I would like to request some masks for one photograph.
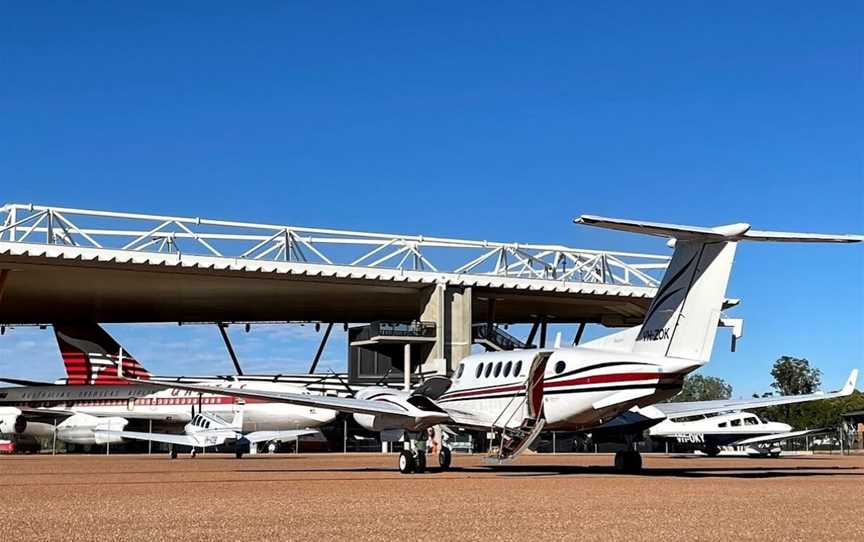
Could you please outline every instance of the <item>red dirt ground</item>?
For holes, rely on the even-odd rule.
[[[864,535],[864,456],[810,456],[770,459],[645,456],[645,472],[639,476],[614,474],[609,455],[532,455],[518,459],[515,465],[493,470],[481,466],[479,456],[455,455],[453,471],[401,476],[396,470],[396,455],[264,455],[242,459],[212,454],[172,461],[163,456],[0,456],[0,540],[306,540],[314,542],[333,539],[454,540],[812,540],[861,540]]]

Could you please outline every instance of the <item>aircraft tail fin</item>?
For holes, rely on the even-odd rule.
[[[236,431],[242,433],[243,429],[244,410],[243,405],[237,410],[231,423],[231,429]]]
[[[737,245],[741,241],[814,242],[850,243],[864,240],[862,236],[759,231],[751,230],[750,224],[740,223],[714,227],[690,226],[608,218],[586,215],[575,219],[576,223],[616,230],[673,238],[674,253],[632,347],[633,352],[705,362],[710,358]]]
[[[75,385],[120,385],[130,383],[118,375],[117,366],[121,347],[100,325],[95,324],[53,324],[55,335],[67,373],[67,383]],[[123,348],[123,373],[132,378],[149,379],[151,375],[136,359]]]

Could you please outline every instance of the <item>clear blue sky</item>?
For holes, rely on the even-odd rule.
[[[384,231],[543,242],[626,250],[665,251],[661,241],[623,234],[578,229],[570,219],[586,213],[710,225],[747,220],[760,228],[838,232],[864,232],[864,47],[862,2],[783,2],[484,3],[257,3],[242,10],[237,3],[6,3],[0,22],[0,200]],[[744,299],[733,315],[746,318],[746,336],[737,354],[728,354],[728,334],[721,334],[706,372],[730,380],[737,396],[768,389],[770,363],[781,353],[807,357],[824,371],[827,388],[836,387],[852,366],[864,366],[864,259],[862,246],[741,246],[728,295]],[[230,366],[214,328],[111,327],[133,352],[159,372],[227,372]],[[290,370],[304,367],[316,348],[310,328],[289,331],[265,330],[236,338],[249,370]],[[59,376],[62,370],[51,334],[17,329],[0,339],[0,373],[34,377]],[[345,343],[340,337],[327,352],[327,363],[344,367]]]

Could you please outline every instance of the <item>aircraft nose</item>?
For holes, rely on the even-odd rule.
[[[783,423],[778,423],[778,428],[779,428],[784,432],[788,432],[792,431],[792,429],[791,425]]]

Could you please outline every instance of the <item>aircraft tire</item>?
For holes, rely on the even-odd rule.
[[[636,451],[632,451],[627,454],[628,458],[626,471],[632,473],[639,473],[642,469],[642,461],[641,454]]]
[[[410,451],[404,450],[400,453],[399,460],[399,469],[400,473],[405,474],[409,474],[414,472],[415,466],[415,461],[413,455]]]
[[[238,459],[242,459],[243,455],[243,451],[239,450],[236,450],[235,453],[235,458]]]
[[[178,455],[177,450],[172,447],[169,453],[169,458],[172,459],[176,459]]]
[[[625,471],[625,451],[619,451],[615,453],[614,463],[615,469],[619,471]]]
[[[197,455],[197,451],[193,448],[190,453],[191,458],[195,458]]]
[[[452,459],[452,455],[450,449],[446,447],[442,447],[438,455],[438,460],[440,468],[445,471],[449,469],[451,465]]]
[[[426,468],[426,457],[425,452],[419,452],[416,457],[415,462],[416,460],[415,467],[415,473],[421,473],[425,472]]]
[[[618,451],[615,455],[615,469],[621,472],[628,473],[637,473],[641,471],[642,465],[641,453],[634,451]]]
[[[718,456],[720,452],[720,448],[716,446],[710,446],[705,449],[705,453],[710,457],[714,457]]]

